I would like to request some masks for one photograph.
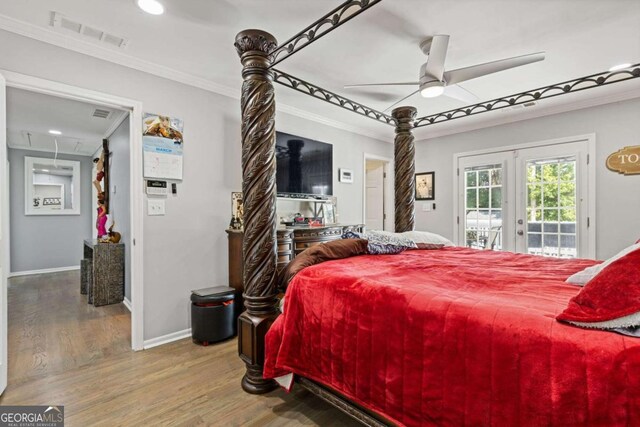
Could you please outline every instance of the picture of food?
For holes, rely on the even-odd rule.
[[[183,144],[182,121],[177,119],[172,119],[167,116],[155,115],[147,115],[144,119],[144,125],[143,136],[152,136],[161,137],[173,140],[175,144]]]

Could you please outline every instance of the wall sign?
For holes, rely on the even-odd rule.
[[[607,159],[606,164],[607,168],[620,174],[629,175],[640,174],[640,145],[638,146],[627,146],[610,155]]]

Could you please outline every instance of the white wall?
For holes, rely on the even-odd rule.
[[[153,76],[6,32],[0,30],[0,68],[44,78],[142,101],[145,111],[175,116],[184,120],[185,151],[184,158],[184,181],[178,185],[178,196],[166,199],[166,216],[145,217],[144,242],[144,340],[150,339],[189,328],[189,290],[218,285],[226,285],[228,281],[226,228],[229,224],[231,207],[230,192],[241,190],[240,102],[236,100]],[[392,145],[278,112],[276,119],[278,130],[334,144],[334,166],[354,169],[356,181],[352,184],[335,183],[341,222],[362,222],[362,177],[363,151],[388,157],[392,157]],[[240,66],[238,61],[238,94],[241,86]],[[134,189],[136,195],[144,198],[142,189]],[[393,129],[389,126],[389,139],[393,139]],[[276,87],[277,92],[290,89]],[[232,33],[228,48],[232,49]]]
[[[640,99],[615,103],[463,133],[418,142],[416,146],[416,172],[436,171],[436,211],[422,212],[422,202],[416,202],[416,225],[418,229],[432,231],[452,238],[454,224],[453,201],[454,194],[453,177],[453,155],[457,153],[544,140],[594,133],[596,137],[596,173],[597,258],[604,259],[610,257],[626,246],[640,238],[640,175],[624,176],[608,170],[604,164],[608,155],[625,146],[640,144]]]
[[[10,166],[10,232],[11,273],[74,266],[79,266],[83,255],[83,240],[90,238],[92,201],[91,200],[91,169],[92,161],[90,157],[59,154],[58,159],[80,161],[80,184],[81,198],[80,215],[25,215],[25,187],[24,156],[53,159],[54,153],[14,149],[8,148],[8,155]],[[70,192],[65,194],[65,198],[71,197]]]
[[[125,243],[125,297],[130,300],[131,298],[131,249],[128,244],[131,232],[130,227],[131,214],[130,197],[130,130],[129,117],[127,117],[109,137],[110,165],[109,177],[110,183],[109,214],[111,219],[115,221],[114,231],[121,233],[122,237],[121,243]],[[110,226],[111,222],[110,220],[107,226]]]

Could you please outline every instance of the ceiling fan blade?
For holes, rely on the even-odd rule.
[[[512,68],[544,60],[545,56],[545,52],[540,52],[531,54],[499,60],[477,65],[450,71],[446,71],[444,74],[444,78],[447,84],[454,84]]]
[[[390,110],[394,107],[401,103],[405,100],[409,98],[414,95],[420,91],[420,89],[419,89],[415,91],[401,99],[385,109],[385,110],[382,111],[385,113]]]
[[[432,39],[427,61],[422,70],[420,77],[426,75],[441,81],[445,71],[444,66],[448,47],[449,39],[449,35],[435,35]]]
[[[457,85],[447,85],[443,94],[448,97],[467,103],[472,104],[480,102],[480,99],[474,94],[467,90],[461,86],[456,84]]]
[[[399,83],[380,83],[362,84],[344,85],[344,89],[357,88],[361,87],[384,86],[409,86],[413,85],[417,86],[420,84],[417,82],[401,82]]]

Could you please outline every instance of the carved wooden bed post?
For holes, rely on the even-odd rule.
[[[394,145],[395,171],[395,232],[413,231],[414,227],[415,205],[415,183],[414,179],[415,171],[415,154],[414,137],[412,133],[413,125],[417,115],[417,109],[409,106],[397,107],[392,111],[392,115],[396,122],[396,133]]]
[[[265,334],[278,315],[276,307],[276,264],[277,260],[276,241],[276,195],[275,180],[276,174],[274,118],[275,114],[273,75],[269,68],[271,61],[270,55],[277,47],[277,41],[271,34],[257,30],[245,30],[236,35],[235,46],[241,58],[243,82],[241,99],[242,121],[242,159],[244,218],[244,234],[243,247],[244,269],[243,274],[245,311],[238,319],[238,346],[240,358],[246,363],[246,372],[242,380],[242,387],[247,392],[255,394],[266,393],[276,388],[277,384],[272,380],[264,380],[262,376],[264,360],[264,344]]]

